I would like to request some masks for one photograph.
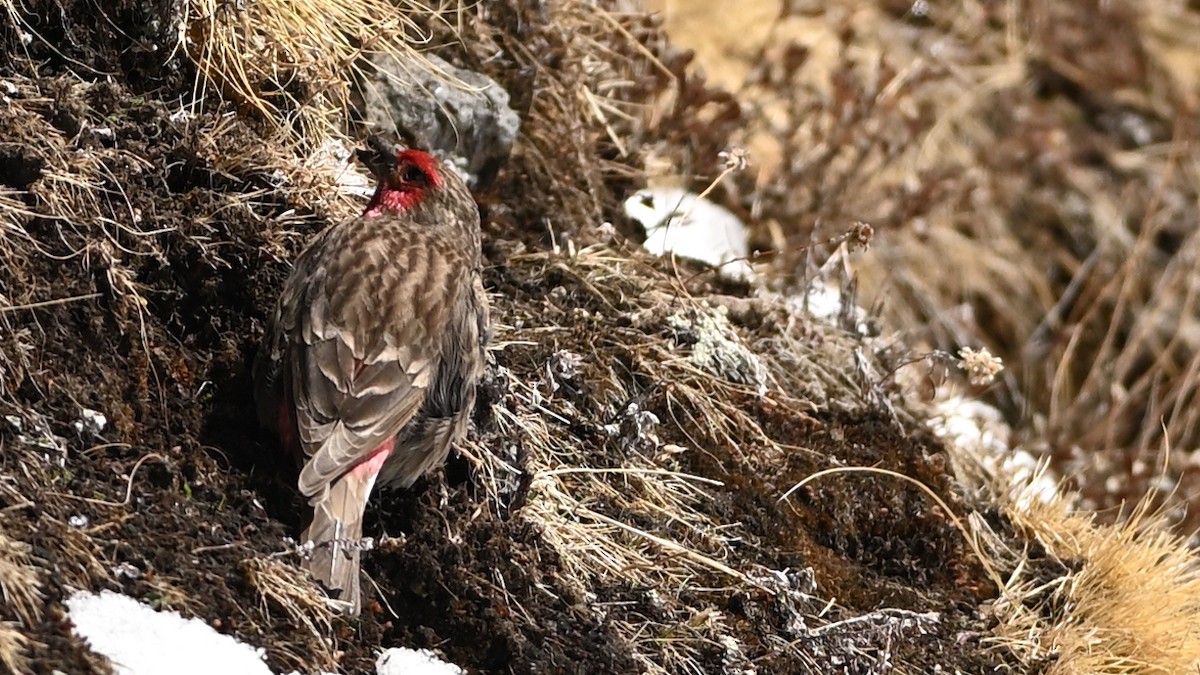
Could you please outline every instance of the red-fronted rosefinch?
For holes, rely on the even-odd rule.
[[[298,486],[315,511],[301,541],[315,544],[305,566],[356,613],[360,605],[358,571],[363,512],[374,484],[408,487],[427,471],[443,463],[452,444],[464,435],[482,368],[488,329],[488,306],[481,282],[480,222],[476,203],[459,177],[427,153],[412,149],[393,152],[381,139],[372,139],[373,153],[359,152],[378,180],[378,186],[363,215],[322,230],[300,255],[284,287],[253,369],[259,418],[302,463]]]

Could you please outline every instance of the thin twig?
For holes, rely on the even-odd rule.
[[[102,296],[99,292],[82,295],[56,299],[20,305],[16,305],[5,307],[0,307],[0,314],[10,312],[22,310],[30,310],[71,303],[72,302],[89,300]]]
[[[138,460],[135,464],[130,473],[127,483],[125,499],[121,502],[113,502],[105,500],[93,499],[65,493],[53,492],[47,493],[52,495],[82,501],[93,504],[114,507],[120,507],[127,506],[131,501],[133,486],[133,481],[137,472],[141,465],[150,459],[156,459],[162,463],[166,463],[167,459],[157,453],[149,453]]]

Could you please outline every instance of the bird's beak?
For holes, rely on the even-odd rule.
[[[356,150],[356,156],[372,173],[379,180],[391,174],[395,168],[397,152],[404,148],[392,143],[380,136],[374,135],[366,139],[367,148]]]

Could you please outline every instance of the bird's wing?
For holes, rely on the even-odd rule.
[[[320,239],[298,260],[294,283],[289,282],[281,299],[281,320],[291,321],[289,346],[291,388],[299,445],[307,459],[299,478],[299,488],[314,504],[324,498],[332,482],[397,433],[419,412],[433,377],[453,303],[469,280],[467,263],[451,244],[427,232],[404,229],[389,217],[360,218],[337,227],[330,235]]]
[[[431,468],[443,463],[452,445],[464,436],[475,404],[477,383],[484,370],[485,350],[490,337],[490,324],[487,299],[478,273],[473,273],[471,283],[464,288],[444,340],[438,365],[420,413],[403,431],[397,442],[397,451],[383,468],[379,478],[381,484],[407,488]]]

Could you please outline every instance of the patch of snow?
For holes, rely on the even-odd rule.
[[[985,403],[959,396],[952,396],[936,403],[938,414],[930,423],[935,434],[957,447],[971,450],[979,459],[985,468],[998,476],[1006,478],[1018,505],[1028,503],[1033,500],[1049,503],[1058,497],[1058,488],[1054,477],[1044,465],[1025,449],[1010,447],[1011,431],[996,408]]]
[[[94,436],[99,435],[105,428],[108,420],[104,414],[95,410],[82,408],[78,419],[73,422],[73,428],[79,433],[86,432]]]
[[[377,660],[376,665],[377,675],[461,675],[465,672],[458,666],[442,660],[430,650],[417,650],[405,648],[390,648],[382,653]]]
[[[247,645],[217,631],[200,619],[185,619],[174,611],[158,611],[128,596],[106,590],[99,593],[78,591],[67,598],[68,617],[74,625],[75,634],[90,644],[92,650],[107,657],[118,675],[207,675],[213,673],[225,673],[229,675],[273,675],[264,661],[265,650]],[[384,651],[376,661],[377,675],[464,675],[459,666],[443,661],[433,651],[402,648],[392,648]],[[313,675],[337,675],[330,672]]]
[[[94,593],[82,591],[73,594],[66,600],[69,616],[79,637],[89,642],[93,650],[109,658],[117,675],[204,675],[214,673],[245,675],[272,675],[263,658],[264,652],[220,633],[199,619],[185,619],[174,611],[158,611],[130,597],[109,591]]]
[[[839,284],[815,278],[809,285],[805,295],[791,295],[787,297],[788,311],[795,316],[806,315],[837,327],[843,314],[843,304],[849,300]],[[849,318],[853,319],[855,331],[862,335],[870,334],[867,311],[857,305],[847,308]]]
[[[1007,439],[1011,432],[998,410],[991,406],[979,401],[957,396],[938,402],[937,409],[939,414],[934,427],[935,433],[959,447],[968,447],[981,450],[988,455],[1001,455],[1009,453]]]
[[[747,228],[738,217],[727,209],[697,195],[677,188],[646,188],[638,191],[624,202],[624,211],[632,219],[641,223],[646,230],[647,238],[643,245],[646,250],[656,255],[673,254],[701,261],[718,268],[720,274],[732,279],[749,280],[754,273],[745,259],[747,255]]]
[[[843,302],[841,290],[834,285],[821,282],[815,282],[810,285],[806,298],[802,296],[794,296],[791,300],[799,309],[803,309],[806,302],[808,311],[815,317],[823,319],[836,319],[840,313]]]

